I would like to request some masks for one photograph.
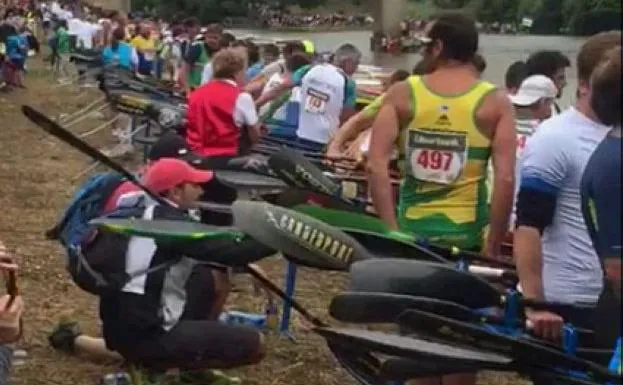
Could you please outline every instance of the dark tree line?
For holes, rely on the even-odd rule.
[[[486,23],[508,23],[518,25],[524,17],[532,18],[533,24],[530,33],[551,34],[568,33],[580,35],[588,35],[601,31],[621,28],[621,0],[408,0],[412,1],[430,1],[435,6],[442,9],[453,9],[460,8],[472,13],[480,21]],[[227,17],[249,17],[256,21],[261,15],[261,9],[269,8],[284,10],[293,5],[308,9],[325,5],[328,0],[160,0],[132,0],[133,9],[141,11],[147,9],[159,16],[170,19],[175,15],[192,15],[197,17],[203,22],[213,22],[220,21]],[[372,0],[342,0],[359,5],[371,5]]]

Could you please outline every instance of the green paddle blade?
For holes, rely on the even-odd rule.
[[[89,222],[105,230],[131,236],[139,236],[160,239],[184,240],[189,241],[211,239],[237,239],[241,238],[245,235],[233,228],[211,226],[189,221],[163,220],[150,220],[127,218],[122,219],[114,218],[97,218]]]
[[[323,222],[297,212],[263,202],[239,201],[233,203],[232,208],[235,226],[259,242],[279,250],[286,258],[300,265],[326,270],[346,271],[352,263],[372,258],[371,254],[354,239],[345,233]]]
[[[400,231],[392,231],[378,218],[360,213],[344,211],[305,204],[294,206],[295,211],[306,214],[316,219],[338,228],[352,236],[377,257],[402,258],[434,261],[442,263],[449,262],[437,254],[415,243],[415,235]]]

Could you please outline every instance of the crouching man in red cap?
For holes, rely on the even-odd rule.
[[[227,325],[218,321],[231,287],[226,268],[212,263],[208,266],[205,262],[219,260],[226,261],[230,257],[252,253],[256,256],[268,256],[275,252],[250,239],[237,243],[227,240],[202,240],[172,244],[149,238],[132,236],[128,237],[125,258],[125,271],[132,277],[132,272],[143,271],[148,273],[131,278],[121,289],[100,296],[100,317],[102,321],[105,346],[110,351],[116,351],[127,361],[151,376],[160,376],[168,369],[179,368],[183,377],[192,383],[211,384],[215,379],[215,372],[203,372],[202,369],[229,368],[261,362],[265,354],[265,347],[262,335],[256,330],[242,326]],[[212,180],[213,172],[195,169],[183,159],[163,158],[151,163],[142,176],[142,183],[153,192],[161,196],[170,205],[161,205],[146,197],[142,218],[146,220],[191,220],[184,210],[190,209],[203,193],[202,185]],[[90,337],[81,336],[74,323],[59,328],[50,338],[51,344],[58,349],[70,351],[97,345]],[[155,378],[149,378],[151,384]]]

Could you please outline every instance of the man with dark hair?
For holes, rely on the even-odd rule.
[[[527,71],[525,62],[521,61],[516,61],[509,66],[505,75],[505,86],[508,94],[512,95],[516,93],[524,79],[527,77],[526,74]]]
[[[268,81],[274,74],[283,74],[287,71],[286,64],[288,58],[297,53],[306,55],[304,44],[300,41],[291,41],[286,43],[283,49],[283,58],[277,60],[270,64],[266,65],[256,77],[250,80],[245,89],[248,92],[255,95],[261,92]]]
[[[559,51],[553,50],[542,50],[531,55],[526,62],[526,77],[534,75],[544,75],[553,80],[559,91],[557,98],[561,98],[564,87],[567,85],[566,74],[566,69],[571,66],[570,59]],[[560,113],[560,107],[555,104],[554,107],[556,114]]]
[[[277,135],[285,137],[294,137],[298,124],[298,119],[300,111],[300,87],[295,87],[290,92],[262,107],[259,111],[262,120],[266,122],[270,129],[271,135]],[[264,87],[262,94],[267,93],[281,85],[285,81],[300,68],[311,64],[311,60],[309,56],[301,53],[296,53],[288,58],[286,62],[287,71],[283,74],[273,74]]]
[[[266,44],[262,49],[262,60],[264,64],[264,66],[267,66],[278,60],[280,55],[280,51],[278,46],[274,44]]]
[[[621,216],[622,192],[621,157],[623,152],[621,134],[621,77],[622,73],[621,58],[621,47],[608,53],[607,58],[593,73],[592,80],[591,106],[596,116],[602,123],[614,127],[605,139],[601,142],[592,155],[584,171],[581,187],[582,201],[582,211],[595,251],[602,262],[605,276],[604,289],[598,305],[598,312],[606,313],[607,322],[596,324],[594,329],[600,331],[601,340],[607,343],[620,336],[621,302],[621,249],[622,245]]]
[[[607,51],[621,46],[621,33],[612,31],[598,34],[588,39],[581,48],[577,58],[578,78],[577,100],[574,106],[541,124],[526,145],[522,159],[520,187],[516,207],[517,217],[514,238],[514,254],[523,295],[527,298],[561,303],[595,305],[602,291],[602,269],[588,234],[585,221],[578,213],[581,202],[580,186],[583,173],[590,157],[599,143],[603,140],[611,129],[597,120],[590,99],[591,89],[590,85],[591,75]],[[568,314],[559,314],[526,308],[526,316],[534,326],[534,333],[543,338],[558,340],[561,336],[563,322],[570,322],[577,326],[592,328],[592,312],[573,311]]]
[[[346,121],[335,133],[327,147],[327,156],[337,158],[342,156],[351,157],[356,159],[360,158],[357,154],[363,155],[368,152],[370,137],[370,128],[376,117],[382,105],[384,93],[372,101],[363,109]],[[386,88],[398,82],[407,80],[410,75],[408,71],[399,69],[393,72],[389,78]],[[419,64],[414,67],[413,73],[418,75],[425,73],[423,66]]]
[[[362,54],[353,44],[345,43],[336,50],[333,63],[323,63],[306,66],[293,73],[287,80],[278,87],[260,96],[256,101],[256,105],[260,107],[295,87],[301,87],[301,106],[296,134],[298,144],[302,147],[306,147],[313,151],[321,152],[333,134],[343,122],[355,114],[356,96],[356,86],[352,76],[357,70]]]
[[[483,74],[487,67],[487,63],[485,59],[481,54],[477,53],[472,57],[472,62],[476,71],[478,74],[479,77]]]
[[[256,44],[249,40],[250,41],[245,41],[245,46],[247,54],[248,62],[248,67],[246,77],[246,82],[254,78],[260,73],[264,66],[264,64],[261,60],[259,47]]]
[[[187,87],[189,91],[193,90],[201,85],[205,67],[209,62],[211,57],[220,49],[221,37],[224,28],[219,24],[211,24],[201,30],[201,40],[191,35],[190,38],[195,40],[190,46],[185,56],[185,62],[187,67],[188,79],[188,83]]]
[[[391,230],[399,230],[419,235],[432,242],[466,249],[481,250],[487,223],[490,227],[484,252],[491,258],[499,257],[501,244],[507,231],[513,200],[516,139],[513,108],[505,93],[490,83],[479,79],[473,60],[478,50],[479,40],[475,20],[455,12],[441,14],[426,26],[425,37],[420,37],[423,48],[423,60],[431,72],[422,76],[414,76],[391,87],[388,91],[373,126],[367,166],[370,191],[376,212]],[[395,145],[400,142],[405,144],[398,147],[406,161],[396,210],[389,171],[389,165]],[[442,378],[419,379],[412,382],[417,385],[448,383],[465,385],[476,383],[474,374],[458,374]],[[487,202],[486,167],[490,153],[493,157],[494,181],[490,216]]]

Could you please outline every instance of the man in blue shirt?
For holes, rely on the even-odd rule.
[[[621,234],[622,184],[621,167],[623,150],[621,136],[621,47],[609,53],[607,60],[595,70],[592,79],[592,87],[591,104],[597,118],[603,123],[615,127],[599,145],[591,157],[584,172],[581,188],[582,198],[582,211],[592,243],[602,263],[605,277],[604,289],[597,306],[595,330],[599,331],[600,340],[611,346],[612,342],[620,336],[621,314]]]

